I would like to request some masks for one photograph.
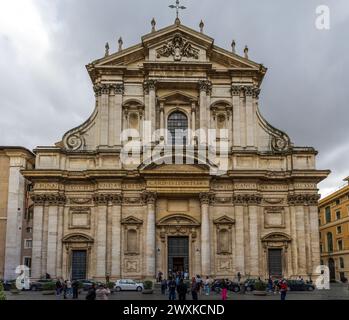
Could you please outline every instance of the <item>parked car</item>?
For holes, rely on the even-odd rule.
[[[218,293],[222,290],[221,289],[223,279],[216,279],[211,286],[211,290]],[[240,291],[240,287],[239,284],[228,280],[227,282],[228,288],[228,290],[235,292],[239,292]]]
[[[35,281],[30,284],[30,290],[33,291],[42,291],[45,284],[51,284],[51,283],[55,285],[56,281],[57,280],[49,279],[41,279],[36,281]]]
[[[118,292],[121,291],[142,291],[144,288],[143,283],[134,281],[135,280],[127,279],[116,280],[114,287],[114,290]]]
[[[288,287],[290,291],[313,291],[315,290],[315,286],[311,283],[308,283],[301,280],[288,280],[287,283]]]
[[[83,280],[77,280],[79,283],[79,287],[83,289],[83,291],[87,291],[91,288],[93,284],[97,285],[97,283],[95,281],[86,279],[81,279]]]

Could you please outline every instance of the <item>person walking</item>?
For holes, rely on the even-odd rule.
[[[269,276],[268,281],[268,292],[273,292],[273,282],[271,276]]]
[[[238,282],[240,285],[241,277],[241,273],[239,272],[237,274]]]
[[[195,277],[192,278],[191,288],[192,300],[198,300],[198,292],[200,287],[200,283],[197,282]]]
[[[183,278],[181,278],[178,287],[177,285],[177,289],[179,300],[183,301],[186,300],[186,296],[188,289],[187,285],[184,282]]]
[[[62,283],[60,279],[59,278],[56,282],[55,290],[56,294],[56,296],[57,298],[61,296],[62,288],[63,287]]]
[[[72,284],[73,292],[73,299],[78,299],[78,298],[79,282],[76,280],[74,280]]]
[[[67,288],[66,293],[68,297],[70,296],[71,298],[73,294],[72,287],[72,282],[68,279],[66,282],[66,283]]]
[[[204,283],[204,289],[206,296],[209,296],[210,294],[210,284],[211,286],[210,280],[208,276],[207,275]]]
[[[91,301],[96,300],[96,288],[95,284],[91,284],[93,285],[90,287],[86,296],[86,300],[90,300]]]
[[[96,300],[108,300],[108,296],[110,295],[110,291],[109,288],[108,288],[104,285],[99,285],[98,289],[96,291]]]
[[[283,279],[280,284],[280,288],[281,300],[286,300],[287,288],[287,283],[285,279]]]
[[[221,288],[222,286],[221,294],[222,300],[225,300],[223,301],[227,300],[227,295],[228,285],[226,281],[226,280],[223,279],[222,282]]]
[[[176,300],[176,286],[177,288],[176,281],[172,278],[171,277],[168,284],[169,296],[169,300]]]
[[[165,279],[163,279],[161,283],[161,294],[165,295],[166,294],[167,284],[167,280]]]

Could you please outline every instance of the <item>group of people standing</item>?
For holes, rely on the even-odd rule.
[[[72,281],[68,280],[58,279],[56,282],[56,297],[59,298],[63,296],[63,299],[68,299],[69,297],[73,299],[79,299],[79,281],[76,280]],[[111,294],[110,289],[106,285],[100,284],[97,286],[93,283],[88,290],[86,297],[86,300],[108,300],[108,296]]]
[[[56,282],[56,296],[60,298],[63,294],[63,299],[67,299],[68,297],[72,297],[72,299],[78,299],[79,291],[79,282],[75,280],[73,282],[69,280],[58,279]]]

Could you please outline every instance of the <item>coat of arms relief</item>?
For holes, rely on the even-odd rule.
[[[176,61],[181,61],[183,56],[184,57],[198,59],[199,59],[199,50],[193,47],[191,43],[184,39],[181,34],[177,33],[178,34],[175,34],[171,41],[170,41],[165,44],[159,49],[157,51],[157,58],[164,57],[168,57],[173,56],[175,62]]]

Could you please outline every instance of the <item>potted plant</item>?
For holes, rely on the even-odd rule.
[[[255,282],[255,292],[254,290],[253,294],[259,296],[264,296],[266,295],[266,291],[267,285],[266,283],[260,280],[259,280]]]
[[[55,282],[46,282],[48,283],[44,283],[42,287],[43,290],[42,294],[45,295],[53,295],[55,294],[55,290],[56,286]]]
[[[143,284],[144,288],[142,292],[144,294],[152,294],[153,292],[153,281],[149,280],[145,280]]]
[[[6,300],[6,296],[4,290],[3,284],[0,280],[0,301],[2,301]]]

